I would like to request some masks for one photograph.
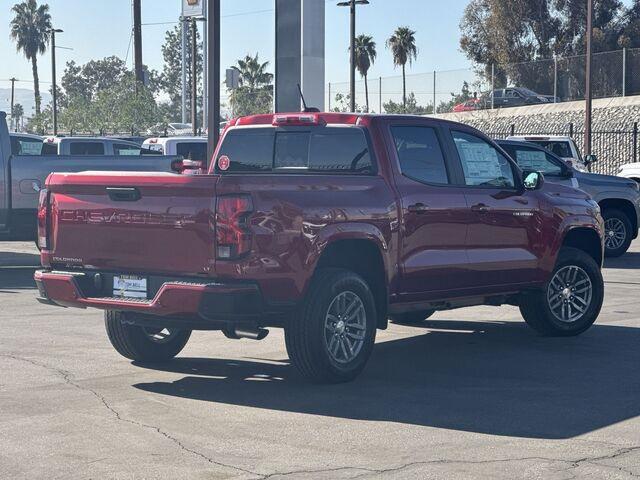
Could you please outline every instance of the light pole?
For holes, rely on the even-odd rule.
[[[219,139],[220,129],[220,57],[221,50],[220,45],[220,0],[207,0],[207,38],[208,42],[206,63],[209,76],[207,85],[208,109],[204,114],[208,116],[208,161],[212,161],[213,154]]]
[[[197,88],[198,84],[197,67],[198,50],[197,35],[197,21],[205,21],[204,18],[191,17],[191,34],[192,38],[191,69],[191,112],[192,132],[194,137],[198,134],[197,111]],[[206,112],[202,113],[206,115]]]
[[[592,139],[592,56],[592,48],[593,30],[592,26],[593,12],[593,0],[587,0],[587,27],[586,64],[586,75],[585,98],[586,103],[585,120],[585,132],[584,145],[585,155],[591,155]]]
[[[61,33],[64,31],[61,29],[51,29],[49,32],[51,36],[51,43],[52,65],[52,103],[53,125],[53,133],[56,137],[58,133],[57,110],[57,96],[56,73],[56,58],[55,49],[56,51],[55,37],[56,33]]]
[[[351,112],[355,112],[356,107],[355,96],[355,83],[356,61],[355,45],[356,33],[356,5],[366,5],[370,3],[369,0],[350,0],[346,1],[340,2],[336,6],[345,7],[350,7],[350,108]]]

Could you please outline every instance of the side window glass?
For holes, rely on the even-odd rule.
[[[554,162],[548,154],[541,150],[530,148],[522,148],[518,147],[515,151],[515,159],[518,165],[522,170],[533,171],[539,171],[546,175],[559,176],[562,172],[562,168]]]
[[[141,153],[141,149],[135,146],[124,144],[113,144],[114,155],[119,156],[139,156]]]
[[[452,131],[453,138],[460,158],[464,174],[466,185],[471,186],[491,187],[500,188],[515,188],[515,182],[513,170],[508,160],[488,142],[476,136],[462,132],[456,131]]]
[[[445,163],[445,159],[435,130],[429,127],[411,126],[398,126],[391,129],[401,168],[402,174],[417,181],[434,184],[448,184],[449,180]]]

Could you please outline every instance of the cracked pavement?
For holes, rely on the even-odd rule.
[[[55,308],[38,304],[31,276],[38,257],[29,243],[0,243],[0,432],[0,478],[23,479],[357,479],[626,479],[640,477],[640,254],[640,241],[627,256],[607,262],[605,307],[597,324],[582,336],[570,339],[539,338],[523,324],[516,308],[479,307],[435,314],[421,329],[395,325],[379,334],[374,354],[362,377],[348,385],[318,386],[305,383],[288,363],[282,333],[274,329],[264,342],[232,341],[215,332],[196,332],[178,359],[165,366],[136,365],[118,356],[107,341],[100,312]]]

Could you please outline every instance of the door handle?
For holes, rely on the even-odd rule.
[[[425,213],[429,210],[428,206],[422,203],[417,203],[407,207],[407,210],[411,213],[421,214]]]
[[[490,207],[485,204],[482,203],[471,206],[471,210],[474,212],[483,213],[487,213],[490,211]]]
[[[131,201],[137,201],[141,199],[140,191],[136,188],[125,188],[111,187],[107,187],[106,190],[109,197],[112,201],[120,201],[124,202]]]

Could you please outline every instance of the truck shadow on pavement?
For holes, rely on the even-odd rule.
[[[306,383],[287,362],[190,358],[179,358],[167,365],[142,365],[147,368],[185,374],[184,378],[171,382],[139,383],[135,387],[147,392],[197,400],[274,410],[370,421],[384,421],[514,437],[557,439],[573,437],[640,415],[640,328],[597,325],[580,337],[560,339],[538,337],[522,323],[430,321],[425,323],[426,333],[412,337],[378,343],[367,368],[357,380],[348,384],[326,386]]]
[[[615,258],[606,258],[604,264],[604,268],[627,269],[640,269],[640,252],[626,252],[623,256]]]
[[[35,289],[36,285],[34,279],[35,268],[29,267],[2,267],[0,270],[0,294],[7,293],[13,293],[14,290]]]

